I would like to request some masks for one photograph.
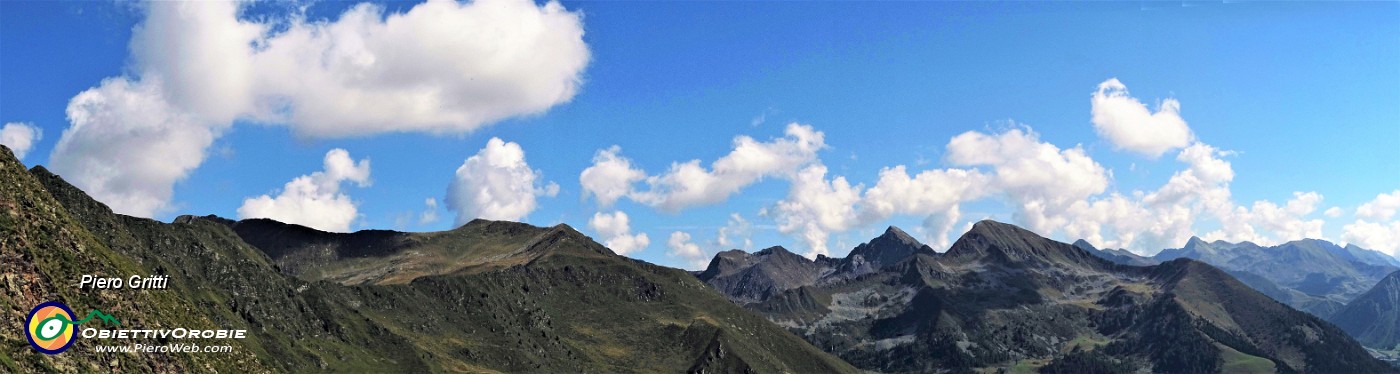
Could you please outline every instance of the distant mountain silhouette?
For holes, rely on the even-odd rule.
[[[1312,239],[1297,240],[1275,246],[1265,247],[1248,242],[1232,243],[1221,241],[1209,242],[1193,237],[1182,248],[1164,250],[1151,258],[1160,262],[1178,258],[1191,258],[1214,265],[1232,274],[1252,287],[1280,301],[1323,318],[1327,318],[1347,302],[1369,289],[1388,274],[1399,269],[1393,257],[1379,252],[1367,250],[1351,245],[1344,247],[1322,240]]]

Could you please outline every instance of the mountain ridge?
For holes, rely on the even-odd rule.
[[[859,262],[863,256],[820,258],[814,262],[834,264],[814,281],[744,305],[864,370],[891,372],[943,370],[1009,370],[1014,367],[1043,367],[1072,372],[1093,371],[1089,364],[1170,372],[1212,372],[1248,362],[1284,372],[1373,372],[1390,370],[1334,325],[1273,300],[1212,265],[1186,257],[1151,266],[1125,266],[1098,257],[1090,249],[1050,240],[1018,227],[994,221],[980,221],[956,241],[947,252],[918,253],[877,270],[839,265]],[[1197,238],[1196,246],[1215,246]],[[733,258],[740,254],[729,252],[721,255]]]
[[[351,241],[335,233],[304,232],[304,228],[268,221],[251,224],[280,226],[285,231],[262,239],[288,241],[286,248],[264,250],[244,241],[235,221],[214,217],[182,216],[168,223],[117,214],[41,166],[27,171],[6,150],[0,157],[0,255],[5,276],[1,320],[18,325],[28,307],[40,301],[58,299],[77,308],[98,308],[120,318],[124,326],[247,329],[248,338],[226,341],[234,352],[216,355],[127,355],[96,353],[91,346],[102,342],[81,338],[63,355],[44,355],[30,349],[15,329],[0,329],[0,371],[232,371],[287,372],[326,371],[457,372],[666,371],[721,372],[855,372],[852,367],[732,303],[685,272],[623,258],[566,225],[544,228],[518,224],[480,224],[448,234],[421,235],[372,230]],[[78,290],[65,284],[80,274],[169,274],[171,289],[142,292]],[[281,266],[296,258],[322,259],[327,264],[387,270],[382,277],[359,279],[351,285],[316,278],[323,274]],[[423,268],[419,262],[390,263],[408,253],[426,253],[430,250],[492,260],[471,268]],[[316,249],[331,249],[332,256],[309,256]],[[447,248],[462,243],[482,244],[474,247]],[[342,249],[317,245],[344,244]]]

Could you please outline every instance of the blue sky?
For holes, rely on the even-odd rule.
[[[1069,223],[1112,225],[1123,218],[1072,203],[1108,202],[1116,192],[1143,222],[1114,226],[1123,231],[1157,226],[1160,232],[1131,239],[1105,228],[1096,244],[1125,247],[1145,253],[1181,244],[1181,233],[1160,226],[1184,227],[1192,234],[1269,242],[1312,236],[1361,244],[1392,253],[1400,249],[1400,230],[1392,200],[1400,195],[1400,3],[1012,3],[564,2],[563,10],[583,32],[581,40],[562,37],[534,46],[497,42],[551,62],[583,57],[584,66],[540,66],[576,85],[576,91],[539,109],[511,109],[499,118],[455,124],[416,119],[370,121],[372,130],[325,135],[313,122],[275,110],[238,112],[228,123],[189,125],[212,129],[209,145],[184,146],[159,155],[191,152],[205,156],[172,178],[170,194],[147,216],[166,221],[180,214],[237,216],[246,199],[282,193],[292,179],[324,170],[323,159],[331,149],[345,149],[352,161],[371,160],[366,185],[355,184],[355,172],[327,182],[355,208],[347,229],[445,230],[454,227],[456,212],[445,209],[456,170],[494,138],[517,144],[535,177],[525,193],[536,201],[521,220],[538,225],[566,223],[603,241],[611,236],[647,234],[648,244],[627,254],[655,263],[694,268],[717,250],[744,246],[741,239],[717,244],[717,233],[737,214],[748,223],[749,250],[780,244],[800,253],[813,251],[812,235],[824,235],[828,253],[838,256],[894,224],[931,243],[955,239],[967,223],[987,217],[1018,223],[1067,242],[1092,231]],[[0,122],[28,124],[42,131],[23,160],[28,165],[49,165],[58,141],[72,124],[65,111],[75,96],[114,77],[145,83],[160,68],[135,57],[132,28],[147,21],[152,5],[98,2],[63,3],[25,1],[0,3]],[[791,122],[823,133],[822,149],[742,183],[716,201],[667,210],[626,195],[607,207],[585,194],[579,178],[598,152],[616,144],[632,167],[648,176],[664,175],[672,164],[696,160],[706,169],[733,150],[735,137],[746,136],[761,144],[782,141]],[[777,209],[781,203],[799,200],[794,175],[815,164],[827,167],[824,182],[839,176],[864,191],[876,186],[882,169],[905,164],[910,175],[927,170],[974,170],[991,178],[970,187],[983,193],[904,213],[868,214],[874,200],[858,190],[855,202],[814,194],[805,208]],[[1104,185],[1066,192],[1051,184],[1010,186],[1011,164],[964,163],[950,151],[950,140],[968,132],[1005,141],[1012,132],[1035,134],[1033,143],[1050,145],[1059,160],[1078,150],[1101,167]],[[1129,149],[1096,129],[1090,95],[1113,77],[1127,88],[1129,97],[1156,113],[1165,100],[1175,100],[1192,137],[1155,156]],[[286,29],[336,23],[355,2],[245,4],[237,8],[237,19],[270,25],[256,38],[273,38]],[[1153,204],[1143,199],[1195,165],[1177,157],[1196,144],[1213,160],[1225,161],[1234,175],[1187,192],[1205,195],[1227,190],[1224,203],[1203,197]],[[200,54],[203,43],[179,44],[177,27],[153,37],[162,53]],[[595,214],[621,211],[631,219],[628,230],[611,235],[589,221]],[[1041,196],[1063,203],[1037,222],[1022,210]],[[374,21],[421,6],[410,1],[385,4]],[[439,202],[437,221],[421,221],[427,197]],[[856,212],[821,222],[823,209],[832,205]],[[558,45],[584,46],[586,55],[563,55]],[[63,151],[71,160],[102,153],[84,149]],[[481,26],[451,21],[460,33],[476,33]],[[179,95],[166,87],[165,99],[184,112]],[[1186,215],[1162,223],[1175,205]],[[637,180],[632,192],[658,192]],[[544,12],[548,5],[537,3],[521,12]],[[301,86],[296,94],[330,92]],[[465,103],[471,111],[497,104]],[[690,236],[671,244],[675,231]],[[105,142],[73,142],[89,148]]]

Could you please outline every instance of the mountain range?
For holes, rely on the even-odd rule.
[[[21,329],[0,329],[0,372],[607,372],[778,373],[1039,371],[1061,373],[1118,372],[1394,372],[1336,326],[1269,298],[1211,265],[1185,257],[1145,267],[1116,264],[1079,247],[1046,239],[1019,227],[992,221],[978,222],[943,254],[894,227],[842,257],[808,259],[776,246],[754,253],[720,252],[704,271],[693,273],[623,257],[565,224],[545,228],[514,222],[475,220],[449,231],[418,233],[376,230],[337,234],[266,219],[231,220],[213,216],[181,216],[168,223],[118,214],[41,166],[26,170],[6,148],[0,151],[0,324],[22,326],[30,308],[45,301],[62,301],[80,314],[99,309],[121,321],[122,328],[242,329],[249,333],[245,339],[215,339],[201,343],[230,345],[226,354],[130,354],[97,352],[96,345],[121,343],[80,337],[69,351],[49,356],[30,349]],[[152,274],[169,276],[168,290],[85,290],[74,286],[83,274],[121,277]],[[1348,313],[1367,316],[1393,313],[1380,303]],[[1359,299],[1385,300],[1389,288],[1378,285]],[[1385,325],[1358,328],[1386,339]]]
[[[127,343],[79,338],[68,351],[50,356],[30,348],[22,329],[0,328],[0,372],[632,372],[856,372],[853,367],[733,303],[686,272],[621,257],[568,226],[538,227],[512,222],[474,221],[454,230],[432,233],[370,231],[348,234],[328,233],[268,220],[233,221],[215,217],[182,216],[169,223],[120,215],[40,166],[26,171],[7,149],[0,153],[0,282],[0,325],[22,326],[31,307],[46,301],[61,301],[79,313],[100,309],[120,320],[122,328],[246,329],[245,339],[215,339],[199,343],[230,345],[231,354],[128,354],[97,352],[94,345]],[[169,275],[169,290],[81,290],[74,286],[83,274],[120,277],[151,274]]]
[[[1079,247],[1050,240],[1015,226],[993,221],[980,221],[954,243],[947,252],[937,253],[894,227],[842,258],[821,257],[806,261],[778,247],[751,254],[733,251],[720,253],[698,277],[736,301],[864,370],[883,372],[989,371],[1098,372],[1382,372],[1391,370],[1333,324],[1273,300],[1207,263],[1185,257],[1148,266],[1118,265]]]
[[[1361,248],[1354,245],[1340,246],[1323,240],[1307,239],[1293,241],[1274,246],[1260,246],[1250,242],[1233,243],[1222,241],[1207,242],[1197,237],[1193,237],[1181,248],[1166,249],[1151,257],[1144,257],[1122,249],[1098,249],[1082,239],[1074,244],[1100,257],[1120,264],[1144,266],[1181,258],[1188,258],[1208,263],[1224,270],[1251,287],[1281,302],[1323,318],[1328,318],[1358,296],[1370,289],[1389,274],[1400,269],[1400,261],[1386,254]]]

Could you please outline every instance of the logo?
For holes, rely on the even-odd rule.
[[[73,311],[65,305],[56,301],[50,301],[38,305],[30,312],[26,321],[27,329],[27,336],[30,343],[36,350],[46,354],[56,354],[62,352],[71,346],[74,340]]]
[[[70,348],[75,339],[75,326],[88,321],[95,317],[99,317],[102,321],[113,324],[120,324],[115,318],[95,309],[85,318],[79,321],[74,322],[74,312],[65,304],[55,301],[50,301],[40,304],[31,310],[26,321],[26,335],[32,347],[41,352],[50,355],[60,353]]]

